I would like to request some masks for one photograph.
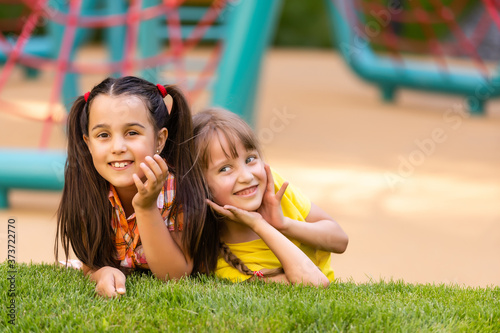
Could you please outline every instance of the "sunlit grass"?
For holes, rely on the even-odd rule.
[[[0,331],[28,331],[32,332],[51,331],[269,331],[285,332],[290,331],[357,331],[412,332],[419,331],[480,332],[500,332],[500,287],[474,288],[439,285],[415,285],[397,281],[357,284],[350,282],[337,282],[326,289],[263,283],[258,281],[250,283],[234,284],[212,277],[192,278],[164,283],[147,274],[133,275],[127,279],[127,292],[125,296],[110,300],[97,297],[94,292],[94,284],[79,271],[46,265],[18,265],[15,274],[15,298],[10,297],[8,293],[11,288],[9,268],[6,263],[0,265],[2,279],[0,285],[2,311],[14,298],[16,307],[15,325],[10,324],[4,310],[0,323]]]

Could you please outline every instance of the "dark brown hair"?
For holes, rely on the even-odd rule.
[[[202,171],[207,169],[211,158],[209,146],[214,137],[224,137],[228,143],[229,151],[225,151],[224,147],[220,146],[227,157],[234,158],[238,156],[236,147],[237,141],[241,142],[246,150],[257,150],[262,157],[258,141],[253,131],[247,123],[236,114],[220,108],[209,108],[194,115],[193,120],[194,136],[195,140],[196,158],[200,165]],[[220,242],[220,252],[213,253],[216,256],[221,255],[229,265],[246,275],[254,275],[255,272],[249,269],[230,249],[225,243]],[[207,223],[218,225],[224,218],[210,209],[207,212]],[[270,277],[284,272],[281,267],[276,269],[265,269],[261,270],[264,276]]]
[[[168,139],[160,155],[164,158],[169,166],[169,171],[175,175],[175,184],[176,192],[169,218],[178,214],[182,209],[184,219],[183,224],[182,240],[186,253],[194,259],[193,273],[213,271],[217,262],[210,254],[218,249],[218,236],[217,225],[206,224],[205,219],[207,208],[205,201],[207,190],[204,184],[201,170],[194,160],[194,149],[191,113],[187,102],[181,91],[176,86],[165,86],[173,101],[170,113],[156,85],[136,77],[129,76],[121,78],[107,78],[92,89],[86,103],[83,96],[78,97],[74,103],[69,114],[67,128],[68,137],[67,160],[65,168],[65,182],[61,201],[57,215],[57,230],[55,246],[55,254],[58,258],[58,242],[60,237],[65,254],[68,259],[70,244],[76,256],[85,264],[92,269],[108,266],[118,267],[115,257],[116,251],[113,232],[111,227],[112,207],[108,198],[109,184],[96,170],[89,150],[83,139],[83,135],[88,135],[88,124],[89,112],[93,99],[100,94],[111,96],[129,95],[139,97],[149,111],[150,119],[157,133],[161,128],[168,128]],[[178,231],[177,220],[174,226]]]

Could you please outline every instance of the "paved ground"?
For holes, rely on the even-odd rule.
[[[350,236],[349,248],[343,255],[334,255],[333,264],[337,277],[361,282],[373,279],[403,279],[408,282],[433,283],[454,283],[475,286],[500,285],[500,269],[498,254],[500,250],[500,102],[490,103],[487,117],[469,117],[457,108],[462,102],[461,98],[403,91],[395,104],[383,104],[378,97],[378,91],[352,74],[335,52],[321,51],[272,50],[266,58],[258,102],[256,123],[259,135],[264,144],[267,160],[290,181],[299,187],[338,221]],[[12,208],[0,212],[0,261],[6,258],[7,218],[16,218],[16,254],[20,262],[53,262],[53,240],[55,233],[55,214],[60,197],[58,193],[13,191],[11,196]],[[10,116],[0,111],[0,146],[38,146],[43,124]],[[0,98],[21,101],[37,112],[45,112],[38,102],[47,100],[50,93],[51,75],[44,75],[39,82],[25,82],[20,75],[15,75]],[[60,126],[53,126],[49,147],[64,147],[64,134]],[[84,85],[89,87],[101,78],[91,77]]]

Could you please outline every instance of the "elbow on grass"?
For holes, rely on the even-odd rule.
[[[315,266],[317,271],[312,272],[309,274],[292,276],[289,278],[289,282],[294,285],[300,285],[307,286],[320,287],[324,288],[329,287],[330,281],[323,273],[319,268]]]
[[[325,276],[324,275],[315,283],[308,284],[318,288],[327,288],[330,284],[330,283],[329,279]]]
[[[323,276],[318,279],[312,279],[309,281],[302,279],[300,281],[292,282],[290,282],[294,285],[310,286],[318,288],[327,288],[330,284],[330,282],[327,277],[323,275]]]

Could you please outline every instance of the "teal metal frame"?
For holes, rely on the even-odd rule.
[[[377,55],[370,47],[369,43],[356,33],[346,19],[349,12],[347,6],[353,6],[352,1],[340,0],[325,0],[330,14],[332,33],[336,38],[337,45],[344,59],[348,63],[352,70],[362,78],[379,86],[382,93],[382,98],[386,101],[393,101],[397,88],[404,88],[461,95],[466,97],[470,113],[476,115],[484,115],[485,103],[490,99],[500,97],[500,66],[494,79],[489,80],[483,76],[476,70],[455,66],[449,66],[446,71],[423,61],[415,61],[405,60],[402,64],[385,56]]]
[[[0,153],[0,208],[9,208],[8,197],[9,190],[13,188],[20,189],[50,190],[57,191],[62,190],[64,182],[64,169],[66,160],[66,156],[64,152],[55,150],[47,151],[31,149],[9,149],[1,148]]]
[[[227,109],[239,115],[250,124],[254,124],[254,109],[256,100],[258,83],[263,54],[268,46],[275,29],[275,25],[282,6],[282,0],[254,0],[250,1],[238,1],[230,14],[227,31],[225,48],[216,74],[217,78],[213,88],[213,104]]]

